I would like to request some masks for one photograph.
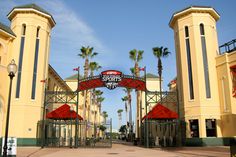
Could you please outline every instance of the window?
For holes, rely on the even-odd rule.
[[[185,26],[185,37],[188,38],[189,38],[189,30],[187,26]]]
[[[38,59],[39,43],[39,37],[38,39],[39,33],[39,28],[38,26],[36,33],[36,38],[35,53],[34,62],[33,75],[32,86],[31,99],[35,99],[36,87],[37,71]]]
[[[205,120],[206,126],[206,136],[209,137],[216,137],[217,136],[216,133],[216,119],[207,119]]]
[[[26,32],[26,25],[24,23],[22,26],[22,36],[25,36]]]
[[[39,33],[40,27],[38,27],[37,30],[36,37],[39,38]]]
[[[205,84],[206,98],[211,98],[210,82],[209,77],[208,63],[207,52],[206,45],[205,36],[204,25],[202,24],[200,24],[200,32],[201,42],[202,48],[203,64],[204,70]]]
[[[202,36],[203,35],[204,36],[205,35],[204,26],[203,24],[200,24],[200,35]]]
[[[192,69],[191,56],[189,36],[189,30],[187,26],[185,28],[185,39],[186,45],[187,57],[188,69],[189,85],[190,99],[194,99],[194,93],[193,84]]]
[[[192,119],[194,120],[189,120],[190,125],[191,137],[199,137],[199,128],[198,119]]]
[[[22,71],[23,55],[24,50],[25,38],[26,30],[26,26],[24,23],[22,26],[22,33],[20,47],[19,61],[18,66],[17,80],[16,91],[16,98],[19,98],[20,94],[20,90],[21,78]]]

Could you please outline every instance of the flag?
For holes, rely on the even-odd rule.
[[[78,68],[74,68],[73,71],[78,71],[80,69]]]
[[[140,66],[139,69],[141,71],[145,71],[145,67],[141,68]]]

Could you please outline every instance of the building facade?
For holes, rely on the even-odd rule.
[[[234,52],[230,53],[220,54],[219,50],[217,34],[216,23],[220,17],[216,10],[210,7],[204,7],[192,6],[173,14],[169,24],[174,31],[177,66],[177,86],[179,93],[180,114],[181,118],[186,124],[186,145],[220,145],[229,144],[229,139],[236,135],[235,126],[233,122],[235,112],[234,108],[235,100],[232,96],[232,78],[230,75],[230,67],[235,64]]]
[[[5,121],[7,106],[8,91],[9,79],[7,75],[6,68],[11,59],[14,59],[18,67],[16,75],[13,80],[11,106],[11,113],[10,120],[10,124],[9,128],[18,128],[9,130],[9,136],[18,137],[18,143],[35,143],[36,135],[35,137],[37,121],[42,118],[42,109],[44,93],[44,84],[40,83],[40,80],[46,79],[48,74],[48,64],[51,30],[55,25],[55,21],[51,15],[42,9],[35,5],[26,5],[13,8],[8,15],[8,19],[12,22],[10,28],[3,25],[0,38],[1,40],[1,64],[2,70],[1,75],[1,85],[0,90],[2,102],[1,115],[1,136],[4,136]]]
[[[169,24],[174,31],[177,66],[177,78],[170,83],[170,90],[174,91],[178,88],[179,96],[180,112],[179,116],[186,125],[181,129],[186,130],[183,136],[186,137],[184,141],[186,145],[228,145],[230,139],[236,137],[236,128],[235,123],[236,117],[236,97],[236,47],[235,49],[236,39],[220,47],[223,51],[219,50],[217,35],[216,23],[221,16],[211,7],[205,7],[193,6],[180,11],[173,14]],[[0,23],[0,125],[0,139],[5,135],[6,115],[8,99],[9,81],[7,70],[7,66],[13,58],[18,66],[18,71],[13,79],[9,136],[18,138],[18,145],[36,145],[37,139],[37,122],[43,119],[44,91],[46,89],[52,91],[75,91],[77,88],[77,80],[76,76],[68,78],[64,81],[48,63],[50,52],[49,53],[51,30],[56,24],[51,14],[34,4],[14,7],[8,15],[11,25],[10,27]],[[92,123],[101,123],[103,119],[101,111],[101,105],[95,105],[92,101],[92,92],[88,92],[88,104],[87,109],[83,118],[88,120]],[[159,78],[153,75],[147,76],[147,86],[150,91],[159,89]],[[83,94],[80,92],[79,107],[79,114],[83,116],[83,105],[84,101]],[[145,116],[145,107],[144,94],[142,94],[142,111],[139,118]],[[54,110],[63,104],[50,104],[47,108],[47,112]],[[170,108],[175,111],[176,107]],[[149,112],[153,106],[150,106]]]

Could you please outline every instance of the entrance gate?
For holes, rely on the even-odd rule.
[[[177,96],[177,92],[152,92],[147,90],[146,85],[146,67],[144,77],[138,77],[127,75],[123,75],[121,72],[113,70],[104,71],[98,76],[89,77],[81,80],[78,79],[78,87],[76,91],[59,91],[61,92],[53,91],[45,91],[45,97],[43,113],[43,120],[38,123],[38,133],[39,141],[42,147],[47,146],[68,146],[77,148],[78,147],[112,147],[112,135],[111,137],[112,129],[112,122],[111,120],[105,124],[104,123],[106,129],[101,133],[98,133],[103,136],[97,136],[98,125],[92,124],[84,120],[80,122],[78,116],[73,121],[71,120],[70,122],[66,121],[51,120],[45,119],[45,115],[46,107],[50,105],[59,104],[76,104],[76,110],[77,116],[78,114],[79,91],[80,92],[100,87],[106,87],[109,89],[113,89],[117,87],[133,88],[139,91],[145,91],[145,103],[146,101],[145,110],[147,116],[149,104],[164,104],[175,103],[177,113],[179,113],[178,103]],[[156,120],[155,122],[147,117],[148,118],[143,119],[141,127],[141,140],[140,142],[148,147],[153,145],[154,137],[155,136],[152,129],[153,127],[162,128],[162,122]],[[171,124],[172,128],[174,128],[171,134],[177,135],[180,129],[179,125],[179,121],[180,120],[176,119],[172,121],[163,121],[163,124]],[[92,127],[94,131],[92,137],[86,138],[81,135],[81,131],[88,128],[88,127]],[[178,143],[180,135],[174,137]],[[72,129],[67,129],[66,128],[70,125]],[[70,133],[65,133],[70,130]],[[79,75],[79,69],[78,71],[78,77]]]
[[[178,95],[177,90],[175,91],[164,92],[150,91],[146,91],[146,112],[149,112],[143,117],[142,126],[142,143],[143,143],[148,147],[153,147],[157,146],[158,147],[177,146],[181,145],[181,131],[179,113]],[[151,105],[152,109],[148,109]]]
[[[59,120],[59,121],[50,120],[46,120],[45,123],[45,135],[44,146],[49,147],[71,147],[71,148],[75,146],[75,137],[73,137],[74,127],[75,129],[76,124],[75,120],[71,121],[63,121]],[[80,121],[78,124],[78,147],[111,147],[112,145],[112,140],[111,136],[112,132],[112,121],[110,120],[106,122],[106,124],[102,123],[101,125],[106,127],[107,128],[103,131],[99,130],[99,126],[97,125],[90,124],[86,121]],[[88,128],[86,129],[90,129],[89,128],[93,131],[94,136],[90,137],[83,138],[81,134],[84,129]],[[38,129],[42,128],[42,121],[38,121]],[[41,132],[38,132],[38,136],[40,136]],[[100,134],[101,136],[98,135]]]

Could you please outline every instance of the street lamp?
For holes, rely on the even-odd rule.
[[[70,136],[71,134],[70,139],[70,148],[72,148],[72,139],[73,141],[72,134],[72,115],[73,109],[74,111],[72,104],[70,107],[70,120],[71,124],[71,128],[70,132],[71,130]]]
[[[12,59],[11,63],[7,66],[7,70],[9,74],[8,75],[10,78],[10,85],[9,89],[8,102],[7,114],[6,121],[6,127],[5,134],[4,145],[3,149],[4,149],[3,153],[3,157],[7,157],[7,145],[8,133],[9,123],[10,107],[11,94],[12,84],[12,80],[15,75],[15,74],[17,71],[17,65],[16,65],[14,60]]]

